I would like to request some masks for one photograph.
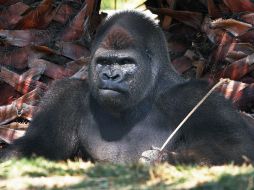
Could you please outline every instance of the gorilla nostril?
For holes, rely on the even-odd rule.
[[[109,80],[110,78],[110,76],[106,73],[102,73],[102,79],[105,80]]]
[[[122,74],[117,72],[117,73],[110,74],[112,73],[109,72],[102,72],[100,75],[101,80],[107,81],[110,80],[116,82],[117,82],[121,81],[123,77]]]
[[[115,75],[111,77],[113,79],[111,80],[116,80],[120,79],[120,75],[118,74]]]

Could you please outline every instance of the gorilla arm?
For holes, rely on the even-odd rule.
[[[238,164],[244,161],[243,157],[245,156],[252,160],[254,159],[254,155],[252,150],[254,146],[253,133],[252,129],[248,125],[242,118],[238,112],[234,110],[230,102],[226,100],[221,96],[215,93],[213,93],[186,122],[169,144],[165,149],[167,156],[166,160],[173,164],[178,163],[185,163],[210,164],[214,165],[228,163],[233,161]],[[203,81],[191,81],[176,85],[163,93],[162,93],[157,102],[160,109],[168,116],[171,129],[175,129],[178,125],[192,109],[205,95],[209,91],[207,83]]]
[[[4,159],[14,156],[18,157],[21,156],[30,156],[34,153],[50,159],[56,160],[60,159],[63,160],[72,157],[77,152],[78,146],[77,129],[80,125],[81,119],[76,119],[83,117],[80,115],[85,113],[83,104],[85,103],[86,95],[88,91],[86,82],[73,79],[68,79],[56,82],[54,84],[46,94],[42,100],[39,112],[35,116],[28,129],[25,136],[17,140],[5,150],[1,157]]]

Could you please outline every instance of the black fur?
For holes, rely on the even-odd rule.
[[[153,146],[160,147],[174,129],[208,91],[207,83],[200,81],[184,81],[175,71],[170,64],[165,37],[160,28],[149,19],[136,12],[123,12],[110,17],[100,28],[94,42],[88,80],[68,79],[56,82],[43,98],[39,113],[34,118],[25,136],[15,141],[1,157],[20,156],[30,156],[34,153],[50,159],[59,160],[67,159],[76,156],[95,161],[120,163],[137,162],[142,153]],[[233,108],[231,104],[218,94],[212,94],[186,123],[173,140],[166,148],[168,155],[167,160],[172,163],[222,164],[231,162],[240,163],[244,161],[243,156],[254,159],[253,149],[254,145],[252,132],[247,124]],[[128,37],[128,42],[122,41],[124,35]],[[110,43],[109,39],[115,39],[114,43]]]

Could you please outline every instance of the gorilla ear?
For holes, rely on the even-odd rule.
[[[102,47],[106,49],[116,49],[114,50],[126,49],[134,45],[135,40],[134,39],[129,33],[128,31],[127,31],[123,28],[119,26],[114,26],[116,27],[112,27],[112,28],[108,33],[101,44],[101,48]]]

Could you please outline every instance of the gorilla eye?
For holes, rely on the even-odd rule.
[[[99,58],[96,62],[98,64],[104,65],[109,64],[109,60],[103,58]]]
[[[125,58],[121,60],[120,59],[120,63],[121,65],[132,64],[134,63],[134,60],[129,58]]]

